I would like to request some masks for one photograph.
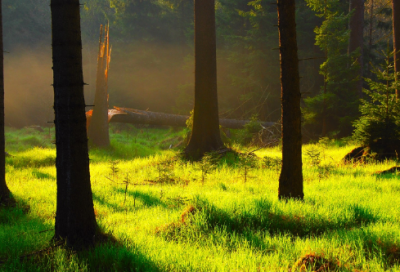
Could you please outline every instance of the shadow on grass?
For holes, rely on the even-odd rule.
[[[93,193],[93,200],[97,202],[101,205],[106,206],[112,209],[117,212],[131,212],[139,209],[146,208],[154,206],[159,206],[166,207],[167,205],[159,199],[149,194],[144,193],[139,191],[128,191],[126,196],[132,198],[136,198],[136,206],[131,205],[127,206],[123,206],[115,203],[111,203],[109,202],[105,199]],[[117,192],[121,194],[125,194],[125,190],[123,189],[113,189]],[[141,203],[143,205],[138,205]]]
[[[103,162],[111,160],[128,161],[132,160],[136,158],[140,158],[157,155],[162,153],[163,151],[157,148],[155,143],[146,143],[149,145],[147,146],[143,143],[135,142],[134,138],[129,142],[124,141],[120,142],[112,140],[110,146],[106,148],[102,148],[90,147],[90,157],[91,163],[96,163]]]
[[[186,236],[186,239],[191,240],[191,233],[196,232],[202,232],[204,237],[209,235],[213,235],[221,230],[231,237],[236,236],[247,241],[251,245],[260,250],[264,250],[269,247],[256,233],[263,232],[272,235],[283,235],[287,234],[292,237],[296,237],[305,238],[319,236],[331,231],[349,230],[370,224],[375,222],[379,219],[366,208],[356,205],[347,207],[353,215],[353,218],[342,220],[344,221],[332,221],[328,219],[313,217],[314,218],[286,215],[272,209],[273,203],[266,200],[261,200],[255,201],[255,209],[250,212],[246,211],[235,210],[228,212],[219,208],[205,200],[197,199],[193,207],[198,211],[193,220],[193,224],[182,224],[178,222],[169,224],[169,228],[165,228],[163,233],[158,232],[167,240],[178,240]],[[192,231],[186,231],[186,228],[192,228]]]
[[[146,207],[159,206],[165,207],[167,206],[166,203],[165,203],[158,198],[150,194],[144,193],[140,191],[136,190],[134,191],[127,191],[127,196],[128,196],[132,198],[136,198],[136,200],[139,200],[142,205]],[[121,188],[116,188],[115,191],[121,194],[125,194],[125,190]]]
[[[128,248],[123,246],[116,246],[109,244],[103,244],[90,250],[81,252],[77,254],[78,262],[88,267],[88,271],[102,271],[106,272],[111,271],[160,271],[156,264],[143,254],[133,245]]]
[[[20,169],[30,168],[32,167],[37,168],[51,166],[55,166],[55,156],[48,156],[41,158],[37,158],[30,156],[13,156],[15,157],[10,157],[6,159],[6,164],[8,164]]]
[[[42,172],[36,169],[33,169],[32,171],[32,175],[38,179],[45,179],[56,180],[56,177],[50,174]]]
[[[379,219],[366,208],[356,205],[349,206],[348,208],[354,216],[352,220],[338,221],[333,221],[319,217],[310,218],[299,216],[289,216],[279,212],[272,212],[272,202],[264,200],[259,200],[255,202],[256,209],[254,213],[233,211],[231,214],[223,210],[218,208],[204,200],[200,200],[197,204],[199,210],[203,211],[209,226],[213,227],[218,226],[225,226],[228,232],[242,233],[249,229],[254,230],[268,231],[272,235],[286,233],[298,237],[302,237],[317,236],[329,231],[343,229],[348,229],[370,224],[375,222]]]
[[[29,213],[29,205],[22,200],[17,200],[15,207],[4,208],[0,208],[0,271],[159,271],[158,266],[144,254],[133,244],[124,245],[120,242],[114,239],[114,244],[111,239],[100,242],[96,247],[78,252],[74,252],[59,245],[55,246],[52,242],[52,238],[54,235],[54,225],[46,223],[40,217],[36,217]]]

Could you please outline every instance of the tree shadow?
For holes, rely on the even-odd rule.
[[[89,250],[83,251],[77,254],[80,263],[86,264],[91,271],[107,272],[110,271],[160,271],[159,267],[144,254],[139,251],[135,245],[130,245],[129,247],[121,245],[114,245],[106,242],[105,244],[99,245]]]
[[[119,241],[109,235],[103,235],[100,239],[96,240],[96,246],[79,252],[74,252],[67,248],[61,243],[54,244],[52,238],[54,235],[54,223],[47,223],[41,218],[29,212],[29,206],[25,201],[18,199],[14,207],[0,208],[0,271],[64,271],[64,268],[71,272],[71,259],[75,264],[78,272],[82,268],[87,267],[88,271],[160,271],[159,267],[134,245],[124,245]],[[107,236],[107,239],[101,239]]]
[[[56,160],[55,156],[51,155],[50,156],[46,156],[42,158],[36,158],[29,156],[16,156],[10,157],[6,159],[6,164],[8,164],[12,165],[16,168],[20,169],[33,168],[37,168],[51,166],[55,166],[55,160]]]
[[[133,190],[135,191],[127,191],[127,196],[132,197],[130,198],[135,198],[141,202],[144,207],[160,206],[165,207],[167,206],[165,202],[162,201],[158,198],[150,194],[144,193],[138,190]],[[121,194],[125,194],[125,190],[121,188],[114,188],[115,191]]]
[[[38,179],[45,179],[56,180],[56,177],[50,174],[42,172],[36,169],[33,169],[32,171],[32,175]]]
[[[289,235],[293,240],[297,237],[302,238],[317,237],[332,231],[347,231],[365,226],[378,221],[379,219],[365,207],[353,205],[347,207],[353,215],[353,218],[340,221],[330,221],[332,220],[317,217],[311,218],[287,215],[281,212],[272,209],[273,203],[266,200],[258,200],[254,202],[255,210],[249,212],[245,211],[235,210],[228,212],[219,208],[205,200],[201,199],[197,199],[194,205],[197,211],[199,220],[195,224],[175,222],[166,225],[169,227],[159,228],[158,233],[168,240],[179,240],[183,237],[187,236],[187,240],[196,239],[190,234],[194,231],[203,232],[202,238],[220,231],[226,232],[228,236],[233,237],[235,236],[246,241],[250,245],[260,251],[266,251],[271,250],[271,245],[264,241],[257,233],[263,232],[272,236]],[[188,228],[196,228],[193,230],[185,231]],[[227,241],[227,247],[233,247]],[[227,240],[237,240],[236,238]],[[196,214],[193,219],[196,220]]]
[[[93,193],[93,200],[97,202],[101,205],[106,206],[118,212],[131,212],[139,209],[150,208],[148,207],[159,206],[165,207],[168,205],[159,199],[149,194],[138,191],[127,191],[127,197],[135,198],[138,202],[135,206],[131,205],[122,206],[115,203],[111,203],[107,201],[103,198]],[[113,189],[117,192],[121,194],[125,194],[125,189]]]
[[[255,201],[255,212],[253,213],[234,211],[230,214],[206,201],[202,200],[198,204],[200,209],[204,214],[210,227],[220,226],[224,226],[228,232],[242,233],[249,229],[259,231],[267,231],[272,235],[287,233],[293,236],[303,238],[313,236],[319,236],[329,231],[361,227],[380,220],[367,208],[357,205],[347,206],[353,215],[353,220],[335,221],[318,217],[310,218],[299,216],[290,216],[286,215],[282,212],[272,210],[272,202],[265,200],[259,200]]]

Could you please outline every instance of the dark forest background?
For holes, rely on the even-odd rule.
[[[193,107],[194,73],[193,38],[194,34],[193,1],[181,0],[85,0],[81,8],[84,70],[85,82],[89,84],[85,89],[86,103],[93,104],[99,32],[100,24],[109,23],[112,49],[111,65],[109,81],[110,106],[117,106],[172,113],[188,114]],[[221,117],[242,119],[254,116],[266,121],[278,121],[280,117],[279,45],[276,6],[269,0],[217,0],[216,5],[218,74],[218,91]],[[358,104],[349,94],[354,93],[352,81],[357,76],[351,60],[357,57],[357,53],[348,56],[347,49],[349,33],[348,24],[350,14],[348,0],[297,0],[296,5],[297,26],[304,132],[309,137],[320,137],[322,114],[326,114],[329,136],[346,136],[347,129],[359,115]],[[33,124],[44,125],[53,120],[53,91],[52,87],[50,9],[48,0],[3,0],[5,64],[6,125],[19,127]],[[365,3],[364,44],[364,77],[374,77],[369,73],[370,65],[377,65],[386,59],[378,53],[392,47],[390,1],[376,0],[372,9],[370,1]],[[322,113],[322,100],[328,104],[327,110]],[[322,94],[325,85],[328,94]]]

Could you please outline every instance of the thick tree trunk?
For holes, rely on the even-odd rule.
[[[56,132],[56,149],[57,155],[56,159],[57,177],[57,204],[55,228],[55,239],[65,239],[70,247],[77,249],[81,247],[85,247],[93,244],[96,227],[90,180],[85,111],[85,104],[83,92],[82,51],[79,5],[79,0],[51,0],[53,61],[55,122]]]
[[[296,29],[295,14],[295,0],[278,0],[278,19],[280,43],[281,86],[282,120],[282,168],[279,180],[279,191],[278,195],[280,199],[292,198],[303,199],[303,189],[302,158],[301,114],[300,107],[300,92],[297,49]]]
[[[349,27],[350,31],[349,48],[348,50],[350,54],[359,48],[360,50],[360,55],[358,58],[359,69],[358,74],[358,80],[355,85],[355,91],[358,93],[359,97],[362,97],[363,75],[363,41],[364,19],[364,0],[350,0],[350,12],[354,10],[354,15],[350,18]]]
[[[4,204],[7,203],[10,197],[10,191],[6,184],[5,173],[5,146],[4,123],[4,70],[3,66],[4,61],[3,46],[3,38],[2,15],[2,1],[0,0],[0,62],[1,60],[0,67],[0,138],[0,196],[0,204]]]
[[[204,153],[214,151],[224,147],[219,130],[218,104],[217,89],[216,44],[215,19],[215,4],[214,0],[195,0],[195,96],[192,134],[185,152],[188,158],[197,159],[202,157]]]
[[[109,27],[104,25],[104,42],[102,36],[103,30],[101,26],[100,31],[100,37],[98,59],[97,67],[96,88],[94,104],[93,114],[90,125],[88,129],[88,137],[92,144],[98,147],[106,147],[110,145],[109,133],[108,116],[108,76],[110,56],[109,41]]]
[[[163,113],[157,112],[145,111],[134,109],[123,108],[115,107],[117,108],[109,111],[109,118],[110,122],[126,123],[135,124],[144,124],[160,126],[167,126],[186,127],[186,122],[189,118],[189,116]],[[221,119],[220,119],[219,118],[219,123],[222,127],[232,129],[242,129],[250,120]],[[269,127],[277,124],[273,122],[260,122],[260,130],[262,125],[264,127]],[[90,112],[87,113],[88,122],[90,122]]]
[[[392,21],[393,19],[393,34],[394,54],[394,63],[395,73],[400,72],[400,52],[399,54],[400,48],[400,4],[398,0],[392,0],[393,16]],[[396,90],[396,97],[398,100],[400,95],[398,90]],[[396,82],[398,79],[396,75],[396,77]]]

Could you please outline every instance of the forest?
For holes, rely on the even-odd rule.
[[[6,0],[0,0],[0,233],[0,271],[350,271],[400,271],[400,116],[400,52],[400,3],[396,0]]]

